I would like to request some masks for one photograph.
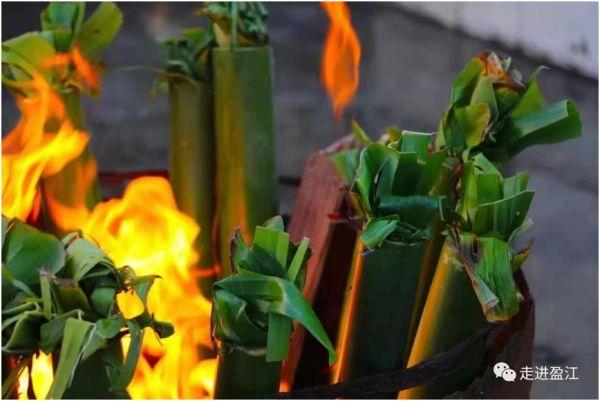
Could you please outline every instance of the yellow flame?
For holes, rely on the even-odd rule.
[[[31,374],[34,393],[37,399],[43,399],[47,395],[53,380],[53,373],[52,358],[51,354],[47,354],[40,352],[38,356],[34,356],[32,364],[32,370]]]
[[[33,387],[33,392],[37,400],[38,399],[45,399],[53,380],[53,375],[52,358],[51,354],[40,353],[33,356],[32,361],[31,376],[31,380]],[[29,370],[26,366],[18,378],[17,390],[19,399],[24,400],[28,399],[29,379]]]
[[[361,55],[361,46],[357,35],[351,23],[349,10],[345,2],[321,2],[323,7],[327,13],[330,20],[330,24],[323,53],[321,72],[323,82],[332,102],[336,118],[341,119],[345,108],[353,98],[359,84],[359,66]]]
[[[210,347],[209,322],[211,307],[210,302],[201,295],[196,285],[192,269],[199,257],[192,243],[200,231],[195,221],[177,210],[173,193],[168,180],[158,177],[143,177],[130,182],[121,199],[113,199],[98,205],[82,225],[84,233],[98,242],[117,264],[130,266],[140,275],[156,274],[164,278],[156,280],[148,299],[148,307],[155,315],[157,319],[172,322],[175,328],[175,335],[160,341],[153,335],[145,336],[140,360],[133,380],[128,389],[132,398],[196,398],[210,395],[214,372],[207,363],[202,364],[196,352],[199,346]],[[124,294],[117,300],[125,316],[135,316],[141,312],[141,305],[135,299]]]

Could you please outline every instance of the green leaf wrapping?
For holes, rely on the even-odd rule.
[[[81,352],[88,337],[89,331],[93,328],[93,324],[82,320],[70,318],[66,322],[63,337],[60,356],[55,374],[55,378],[51,386],[48,394],[46,398],[53,399],[60,399],[63,395],[70,383],[80,358]]]
[[[54,236],[38,231],[38,230],[15,219],[10,222],[8,226],[6,236],[2,244],[2,257],[4,265],[14,278],[22,282],[27,285],[34,285],[39,283],[39,269],[43,268],[55,273],[62,269],[65,263],[65,251],[61,243]]]
[[[80,30],[85,14],[85,3],[81,2],[54,2],[49,4],[47,8],[42,13],[40,17],[43,31],[51,32],[55,48],[59,51],[68,51],[71,47],[75,34]]]
[[[3,287],[2,320],[3,354],[11,354],[25,359],[40,351],[53,354],[56,364],[55,378],[49,393],[49,398],[88,398],[95,395],[110,398],[125,396],[126,387],[131,380],[139,355],[143,328],[150,327],[162,338],[173,333],[172,325],[155,320],[145,306],[148,293],[156,276],[139,277],[128,267],[116,268],[110,258],[92,242],[76,233],[68,235],[62,242],[15,219],[9,220],[3,217],[3,234],[2,255],[7,264],[3,268]],[[125,291],[135,291],[144,305],[144,312],[131,319],[125,319],[116,305],[116,294]],[[120,339],[124,334],[132,337],[128,354],[123,361]],[[15,383],[6,381],[2,386],[9,391]]]
[[[86,57],[96,60],[109,44],[114,40],[120,29],[123,21],[123,16],[116,4],[111,2],[102,2],[87,20],[82,23],[80,28],[75,37],[75,43]]]
[[[215,291],[214,296],[220,297],[219,291],[226,291],[234,294],[241,299],[256,312],[264,314],[278,314],[298,321],[329,351],[329,363],[333,364],[336,360],[335,351],[317,317],[302,296],[298,288],[288,281],[273,276],[259,276],[252,274],[243,274],[228,277],[214,284]],[[267,360],[271,360],[271,356],[267,350]],[[289,337],[284,340],[289,342]],[[221,313],[217,309],[215,313]],[[276,338],[270,341],[277,341]]]
[[[165,65],[167,73],[165,77],[171,82],[177,82],[184,78],[189,83],[202,82],[206,84],[210,83],[210,77],[208,61],[209,57],[209,51],[214,44],[214,38],[211,32],[200,28],[189,29],[184,31],[182,36],[162,40],[161,43],[165,51],[166,55]]]
[[[268,12],[263,4],[259,2],[207,2],[201,12],[209,17],[213,22],[213,28],[217,42],[219,46],[262,46],[268,44],[268,38],[266,22],[268,16]]]
[[[256,228],[251,248],[244,241],[237,230],[231,243],[231,258],[236,273],[213,284],[212,336],[219,349],[219,366],[216,385],[215,398],[247,397],[259,394],[263,396],[277,391],[279,372],[272,363],[281,361],[287,358],[292,327],[292,321],[297,320],[328,350],[330,365],[336,361],[336,353],[319,320],[300,292],[304,282],[306,263],[310,254],[310,241],[306,238],[296,244],[292,244],[287,233],[283,232],[283,220],[278,216]],[[239,367],[248,365],[259,366],[266,376],[275,375],[278,379],[258,378],[265,387],[251,389],[244,380],[232,378]],[[257,371],[257,376],[262,377],[261,373]]]
[[[475,245],[478,249],[477,261],[473,261],[471,255],[461,257],[462,264],[472,284],[486,319],[491,322],[506,321],[518,313],[519,309],[519,297],[517,288],[513,278],[513,269],[511,263],[512,256],[508,243],[499,239],[490,237],[477,237],[464,233],[461,237],[461,246],[465,252],[472,252]]]
[[[454,82],[449,106],[441,120],[435,148],[446,151],[457,166],[462,168],[459,185],[460,192],[456,209],[456,217],[448,221],[453,227],[447,234],[418,326],[408,366],[412,366],[452,347],[483,326],[486,320],[492,322],[506,321],[516,315],[519,309],[520,296],[512,275],[522,264],[530,253],[529,246],[518,252],[510,247],[514,238],[533,224],[526,217],[534,193],[527,189],[528,174],[522,173],[504,179],[493,163],[504,162],[529,146],[548,143],[554,143],[581,136],[581,124],[578,112],[573,103],[567,100],[547,106],[537,80],[538,69],[532,75],[526,85],[521,81],[520,74],[510,66],[510,59],[501,60],[493,53],[482,53],[471,60]],[[400,398],[441,398],[467,386],[480,371],[482,361],[479,355],[466,362],[465,366],[447,377],[401,392]]]
[[[370,248],[375,248],[387,239],[404,242],[412,242],[424,240],[431,236],[430,226],[435,217],[441,215],[442,205],[442,198],[430,195],[443,166],[444,156],[443,152],[427,153],[431,135],[407,131],[402,131],[393,142],[387,144],[373,143],[362,150],[356,170],[353,190],[359,207],[365,214],[364,229],[361,235],[361,241]],[[348,176],[349,164],[341,161],[343,156],[337,156],[339,161]]]
[[[574,104],[567,100],[547,106],[537,81],[538,69],[531,77],[527,86],[519,80],[520,74],[510,67],[510,63],[501,59],[493,53],[482,53],[471,60],[455,81],[452,88],[451,103],[441,120],[437,142],[438,149],[448,148],[455,156],[470,148],[481,151],[494,162],[503,162],[531,145],[556,143],[581,136],[581,123],[578,111]]]
[[[340,351],[340,362],[336,365],[333,378],[335,382],[352,380],[361,377],[403,368],[406,362],[412,341],[411,327],[414,323],[413,311],[418,294],[427,249],[434,225],[442,216],[442,197],[437,196],[436,189],[444,168],[445,152],[430,152],[431,135],[427,134],[390,128],[383,143],[368,143],[361,152],[355,172],[352,190],[363,226],[354,254],[351,272],[349,276],[337,347]],[[389,398],[395,394],[372,394],[378,398]],[[347,163],[339,170],[348,171],[351,163]],[[344,163],[341,155],[337,160]]]
[[[27,87],[28,82],[35,76],[42,76],[53,90],[61,97],[66,109],[67,118],[75,129],[85,131],[84,119],[79,100],[79,93],[85,91],[94,94],[99,89],[96,81],[88,77],[95,73],[99,75],[99,55],[115,37],[122,23],[122,15],[115,3],[103,3],[84,21],[85,6],[83,3],[51,2],[41,15],[42,32],[27,33],[2,44],[3,82],[21,96],[41,96],[32,89]],[[41,184],[44,218],[48,230],[62,237],[67,233],[61,224],[59,213],[51,205],[58,204],[72,208],[84,206],[90,210],[101,200],[99,187],[95,176],[84,190],[73,184],[95,167],[96,163],[88,145],[80,155],[65,165],[61,171],[54,175],[43,179]],[[73,56],[65,68],[54,69],[45,64],[60,52]],[[79,61],[75,59],[75,48],[80,51],[80,57],[88,61],[94,71],[82,71]],[[82,206],[81,190],[84,194]]]
[[[505,179],[483,155],[481,153],[465,164],[461,187],[462,193],[457,209],[463,219],[460,237],[454,238],[457,242],[455,249],[458,255],[462,255],[461,260],[471,280],[474,290],[480,301],[485,317],[491,322],[508,320],[518,313],[518,292],[512,276],[513,272],[512,263],[513,253],[510,248],[509,243],[514,236],[529,226],[526,222],[527,213],[533,197],[533,191],[527,190],[528,174],[519,173],[513,177]]]
[[[287,347],[283,353],[280,345],[272,345],[282,341],[288,344],[291,331],[287,332],[287,326],[276,321],[276,329],[270,329],[273,315],[297,320],[307,328],[330,352],[330,362],[335,361],[335,353],[317,317],[302,296],[299,287],[295,284],[302,271],[306,269],[306,263],[310,252],[309,241],[306,237],[296,246],[290,243],[289,235],[283,231],[283,226],[279,216],[276,224],[269,226],[257,226],[252,248],[248,248],[237,231],[232,243],[232,255],[237,274],[213,284],[213,293],[216,300],[213,312],[214,336],[220,341],[236,346],[255,348],[267,345],[266,359],[280,361],[287,357]],[[231,330],[231,326],[222,322],[235,317],[235,325],[248,327],[251,334],[247,344],[240,330]],[[261,340],[258,332],[254,328],[263,329]],[[263,328],[268,328],[266,333]]]

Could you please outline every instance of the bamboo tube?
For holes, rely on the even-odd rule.
[[[423,312],[408,362],[407,367],[411,367],[421,362],[449,349],[475,332],[487,323],[471,283],[460,262],[455,258],[454,251],[448,242],[448,238],[443,246],[431,286],[431,290],[424,307]],[[412,388],[401,392],[399,399],[417,399],[440,398],[466,387],[481,370],[484,355],[477,355],[458,370],[451,375],[444,378],[440,378],[426,385]]]
[[[169,178],[179,210],[194,219],[200,225],[200,232],[195,242],[200,258],[198,265],[198,285],[204,296],[209,297],[213,278],[214,261],[213,236],[214,202],[214,135],[212,127],[210,88],[204,83],[197,81],[193,82],[183,79],[169,81],[170,132],[169,151]]]
[[[424,253],[423,264],[418,283],[418,287],[415,297],[411,320],[406,347],[408,351],[405,355],[406,357],[404,361],[406,363],[413,343],[427,297],[431,285],[442,248],[446,237],[443,233],[445,227],[445,223],[438,215],[432,223],[432,238],[426,243]],[[455,184],[455,179],[449,166],[443,166],[440,172],[438,180],[429,194],[433,196],[445,196],[446,206],[452,210],[456,201],[452,195],[452,190]]]
[[[265,395],[277,393],[279,389],[281,362],[267,362],[264,354],[256,355],[250,355],[242,350],[232,349],[231,351],[218,356],[218,366],[214,397],[216,399],[251,399],[264,398]]]
[[[358,167],[345,166],[342,160],[337,167],[349,172],[355,169],[353,191],[356,209],[363,221],[363,229],[356,246],[352,270],[349,277],[347,294],[338,341],[340,361],[333,376],[333,382],[341,382],[403,368],[407,359],[411,321],[428,246],[432,236],[432,224],[440,216],[443,198],[431,195],[446,156],[441,152],[429,153],[427,149],[431,138],[429,134],[403,131],[393,132],[389,144],[371,143],[360,153]],[[394,398],[397,393],[383,393],[375,395],[382,398]]]
[[[386,241],[380,247],[365,255],[361,253],[366,249],[361,242],[356,247],[347,293],[341,326],[338,347],[341,351],[339,363],[336,365],[335,382],[349,381],[361,377],[403,368],[406,358],[409,329],[418,281],[420,276],[425,250],[425,243],[404,244]],[[395,393],[389,394],[377,394],[377,398],[395,398]]]
[[[269,46],[255,47],[217,47],[212,50],[214,80],[216,149],[217,159],[217,222],[219,229],[219,249],[220,277],[228,276],[231,272],[229,257],[229,243],[234,229],[239,226],[246,241],[250,241],[255,226],[260,224],[271,216],[277,214],[278,204],[272,93],[272,54]]]

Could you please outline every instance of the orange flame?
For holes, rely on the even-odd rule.
[[[41,75],[37,75],[23,86],[33,94],[27,97],[17,97],[17,104],[22,114],[18,125],[2,140],[2,212],[8,217],[17,217],[24,220],[34,211],[39,210],[39,179],[56,174],[69,162],[81,154],[89,140],[88,134],[74,129],[72,125],[66,118],[64,106],[60,98],[50,87]]]
[[[77,227],[94,240],[111,256],[117,265],[129,265],[140,275],[154,274],[161,275],[149,295],[148,306],[158,319],[174,323],[175,335],[160,341],[149,333],[145,336],[140,359],[133,380],[128,388],[132,398],[196,398],[210,396],[216,372],[215,359],[207,359],[197,349],[210,349],[210,302],[201,295],[196,285],[194,267],[199,257],[193,243],[200,229],[194,220],[178,211],[171,188],[166,179],[153,177],[144,177],[130,182],[122,198],[100,203],[91,212],[85,207],[83,195],[80,205],[61,205],[57,199],[45,198],[45,207],[51,207],[53,215],[66,227]],[[74,129],[66,114],[64,103],[40,74],[22,86],[28,92],[28,97],[17,97],[17,103],[22,114],[19,124],[2,140],[2,211],[6,216],[26,219],[41,209],[41,179],[58,173],[64,166],[83,152],[89,140],[89,134]],[[75,66],[81,79],[92,89],[99,88],[99,82],[88,62],[75,50],[68,54],[60,54],[47,61],[46,67],[58,70]],[[37,398],[44,398],[52,380],[52,367],[51,356],[40,356],[33,359],[31,374],[34,393]],[[124,295],[116,299],[125,316],[138,315],[140,306],[134,297]],[[94,163],[86,167],[72,185],[80,192],[84,192],[87,181],[97,173]],[[24,371],[19,378],[19,397],[27,397],[29,371]],[[123,346],[128,347],[127,337],[123,338]]]
[[[43,68],[54,71],[60,80],[68,80],[70,85],[79,86],[84,83],[92,92],[96,92],[100,90],[100,77],[98,72],[99,66],[93,64],[83,56],[79,48],[75,46],[67,53],[59,53],[45,60],[42,64]]]
[[[321,2],[323,7],[327,13],[330,20],[330,25],[327,35],[322,61],[321,74],[324,85],[331,99],[336,118],[341,120],[344,110],[354,96],[359,84],[359,64],[361,56],[361,46],[356,33],[350,21],[350,14],[347,5],[343,2]]]

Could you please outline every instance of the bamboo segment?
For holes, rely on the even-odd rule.
[[[485,325],[486,321],[472,285],[460,262],[455,257],[454,252],[447,239],[443,247],[431,286],[431,290],[424,307],[423,312],[408,362],[407,367],[411,367],[423,361],[449,349]],[[428,384],[403,391],[399,394],[401,399],[416,399],[441,398],[466,387],[480,373],[484,355],[477,355],[458,370],[446,377],[442,377]]]
[[[265,395],[277,393],[279,389],[281,362],[267,362],[264,354],[258,355],[250,355],[244,351],[233,348],[230,352],[218,355],[218,366],[214,397],[216,399],[250,399],[264,398]]]
[[[214,195],[214,137],[212,121],[210,90],[206,84],[198,81],[191,82],[183,79],[169,81],[170,128],[169,157],[169,178],[179,210],[193,218],[200,227],[200,232],[196,240],[196,247],[200,254],[198,265],[198,285],[204,296],[209,297],[215,262],[213,244]]]
[[[212,51],[214,79],[216,148],[217,158],[217,223],[219,227],[219,249],[220,277],[228,276],[231,272],[229,257],[229,243],[234,229],[239,226],[245,240],[250,242],[254,227],[277,213],[278,207],[272,92],[272,54],[269,46],[262,47],[217,47]]]
[[[340,351],[340,360],[335,373],[335,382],[349,381],[361,377],[403,368],[407,357],[407,342],[414,301],[424,256],[425,242],[406,244],[385,241],[380,247],[365,255],[361,253],[366,249],[360,241],[356,247],[352,271],[349,278],[348,288],[338,344]],[[396,394],[382,394],[377,397],[387,398]]]
[[[88,143],[81,155],[71,161],[58,173],[52,176],[44,178],[41,181],[45,225],[48,230],[59,237],[63,237],[69,232],[79,228],[77,224],[82,223],[81,216],[85,216],[85,211],[91,211],[102,199],[99,184],[97,178],[97,162]],[[79,91],[71,90],[61,96],[66,108],[67,116],[75,129],[85,131],[84,115],[81,107]],[[65,214],[63,210],[70,210],[73,214]]]
[[[432,223],[432,238],[426,243],[424,254],[423,265],[419,279],[417,292],[416,293],[406,348],[410,350],[412,346],[431,284],[433,279],[441,251],[446,237],[443,233],[445,227],[445,223],[441,217],[436,217]],[[430,194],[436,196],[445,196],[447,207],[453,208],[456,201],[452,195],[452,189],[455,185],[451,169],[445,165],[440,171],[439,177]],[[405,364],[406,362],[410,351],[406,353]]]

